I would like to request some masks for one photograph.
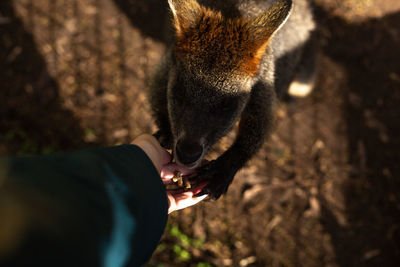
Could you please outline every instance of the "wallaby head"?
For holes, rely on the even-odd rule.
[[[251,93],[251,89],[258,79],[260,63],[272,36],[285,21],[290,11],[292,4],[290,0],[279,0],[268,10],[254,17],[247,17],[225,18],[220,12],[209,9],[201,5],[195,0],[168,0],[173,16],[173,22],[176,32],[176,40],[175,45],[172,49],[172,63],[169,70],[167,96],[168,102],[168,111],[173,139],[173,147],[177,161],[189,167],[197,167],[211,146],[231,129],[240,116],[246,105]]]

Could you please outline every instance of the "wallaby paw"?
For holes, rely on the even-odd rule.
[[[157,132],[152,135],[159,141],[160,145],[166,149],[172,149],[173,145],[173,139],[171,135],[169,134],[165,134],[163,131],[159,130]]]
[[[197,173],[196,180],[201,181],[208,181],[207,185],[203,188],[201,192],[194,196],[198,197],[204,195],[208,195],[210,200],[217,200],[222,195],[226,193],[230,184],[234,177],[234,173],[231,173],[223,168],[219,168],[216,161],[212,161],[199,169]]]
[[[288,92],[289,95],[295,97],[305,97],[309,95],[312,92],[313,88],[313,84],[311,83],[304,83],[297,81],[293,81],[290,86]]]

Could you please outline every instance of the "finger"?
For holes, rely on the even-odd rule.
[[[163,167],[161,171],[161,176],[163,180],[168,180],[172,179],[175,175],[176,171],[180,171],[182,174],[183,175],[188,175],[192,174],[196,172],[196,169],[191,169],[181,165],[174,163],[171,162],[164,166]],[[209,161],[204,159],[200,165],[200,167],[208,163]]]
[[[191,192],[183,192],[185,193],[173,194],[175,195],[169,194],[167,194],[170,201],[170,205],[168,213],[170,213],[173,211],[183,209],[194,205],[205,199],[207,195],[197,198],[193,197],[193,193]]]
[[[161,177],[166,180],[168,180],[172,179],[177,171],[181,172],[183,176],[184,175],[188,175],[191,174],[195,172],[195,170],[187,168],[187,167],[179,165],[175,163],[170,163],[166,165],[161,169]]]
[[[193,197],[193,194],[189,193],[187,194],[189,195],[182,195],[182,196],[175,199],[176,203],[176,209],[178,210],[182,209],[195,205],[203,200],[208,196],[206,195],[202,196],[197,198],[198,197]]]
[[[205,196],[209,195],[208,194],[207,190],[201,190],[193,196],[196,198],[199,198]]]
[[[152,136],[147,134],[143,134],[136,138],[135,139],[132,143],[133,144],[139,146],[147,155],[151,160],[158,171],[160,173],[162,166],[166,164],[171,161],[171,156],[166,150],[162,148],[156,139]]]
[[[196,195],[200,193],[207,184],[207,182],[203,182],[199,184],[199,185],[195,187],[191,190],[194,196],[194,197],[198,197]]]
[[[168,193],[174,197],[176,198],[189,197],[196,197],[195,195],[201,192],[204,187],[205,187],[207,183],[205,182],[203,182],[195,187],[187,190],[181,189],[183,190],[167,190],[167,194]]]

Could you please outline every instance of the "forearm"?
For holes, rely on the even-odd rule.
[[[117,147],[89,149],[75,152],[28,158],[14,158],[0,160],[0,226],[0,265],[26,262],[30,264],[37,263],[43,266],[87,266],[102,265],[106,262],[115,259],[124,260],[134,266],[141,264],[149,258],[163,231],[166,222],[168,206],[164,189],[158,173],[146,155],[137,146],[121,146]]]

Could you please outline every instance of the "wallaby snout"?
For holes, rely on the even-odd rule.
[[[183,138],[178,140],[176,146],[175,150],[176,160],[182,164],[190,168],[196,167],[198,165],[197,163],[201,160],[204,150],[204,145],[200,142],[189,140],[183,139]]]

